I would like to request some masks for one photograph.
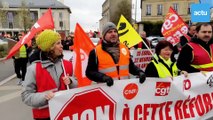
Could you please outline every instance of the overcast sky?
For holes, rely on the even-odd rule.
[[[76,23],[78,22],[81,26],[86,32],[90,30],[97,30],[99,23],[100,18],[101,20],[102,9],[102,5],[105,0],[64,0],[64,4],[70,8],[72,12],[70,16],[70,20],[71,28],[70,26],[71,31],[74,31]]]
[[[71,23],[70,30],[73,31],[74,31],[76,23],[78,22],[85,31],[86,32],[88,32],[90,30],[97,30],[99,26],[99,20],[100,20],[102,16],[101,17],[102,11],[102,4],[103,4],[105,0],[64,0],[64,4],[70,8],[72,12],[70,16],[70,25]],[[139,8],[140,4],[140,0],[137,0],[138,4],[136,5],[138,6],[137,19],[138,20],[140,21],[140,15],[139,17],[140,12]],[[131,17],[135,18],[134,16],[135,10],[133,10],[133,16]],[[135,3],[135,0],[132,0],[133,3]],[[134,4],[133,7],[134,9]]]

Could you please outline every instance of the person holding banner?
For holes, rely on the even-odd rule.
[[[180,70],[184,70],[190,73],[204,71],[213,71],[213,54],[212,56],[213,50],[213,46],[212,31],[212,27],[210,23],[197,23],[195,37],[192,38],[190,42],[185,45],[180,52],[177,62],[177,65]]]
[[[22,100],[24,103],[28,105],[33,107],[32,111],[33,113],[33,118],[36,120],[50,120],[50,118],[48,106],[48,101],[52,98],[54,97],[54,92],[68,89],[70,84],[74,84],[71,78],[73,70],[72,69],[72,65],[71,61],[63,60],[63,47],[61,43],[61,38],[60,34],[54,31],[50,30],[45,30],[39,34],[36,38],[36,43],[38,47],[40,50],[37,61],[32,62],[32,63],[28,68],[23,86],[23,90],[21,94]]]
[[[172,44],[169,42],[165,40],[161,40],[156,46],[155,49],[156,53],[153,58],[153,59],[147,66],[145,72],[146,76],[151,77],[158,77],[160,78],[173,77],[177,76],[179,73],[179,71],[176,65],[176,61],[177,60],[173,59],[172,54],[174,48]],[[187,72],[184,71],[180,73],[182,73],[186,76],[187,76]]]
[[[194,35],[195,35],[196,30],[196,26],[197,25],[193,24],[188,27],[188,31],[187,35],[184,35],[180,37],[180,43],[181,47],[182,47],[189,42]]]
[[[110,22],[107,22],[104,26],[102,32],[103,39],[101,44],[97,45],[96,48],[91,51],[89,55],[88,65],[86,69],[86,75],[90,80],[103,83],[103,82],[107,83],[108,86],[112,86],[114,82],[114,80],[129,79],[130,77],[130,73],[134,75],[138,75],[139,77],[139,82],[142,83],[144,82],[146,77],[144,72],[134,64],[130,56],[130,53],[127,47],[123,44],[119,42],[118,31],[114,23]]]

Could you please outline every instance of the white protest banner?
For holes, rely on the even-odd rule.
[[[130,51],[132,58],[133,61],[135,65],[142,69],[144,72],[145,70],[145,69],[149,62],[150,63],[152,59],[152,54],[153,52],[154,54],[154,51],[156,50],[152,49],[151,48],[152,53],[150,51],[149,49],[140,49],[138,50],[130,50]]]
[[[207,77],[200,73],[196,73],[190,74],[188,78],[186,78],[182,75],[177,77],[174,77],[172,81],[168,78],[164,79],[156,78],[147,78],[144,84],[140,84],[138,79],[122,80],[115,81],[113,86],[109,87],[105,84],[97,84],[85,87],[77,88],[65,91],[57,92],[54,98],[49,101],[51,120],[156,120],[190,120],[207,119],[213,117],[213,86],[213,72],[207,73]]]

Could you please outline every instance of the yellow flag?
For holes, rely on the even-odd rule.
[[[119,22],[117,26],[119,36],[120,42],[128,46],[129,48],[137,44],[142,41],[142,38],[140,36],[132,26],[126,19],[122,14],[119,21]]]

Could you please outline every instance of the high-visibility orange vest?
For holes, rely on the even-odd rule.
[[[40,62],[39,62],[37,63],[36,64],[36,80],[37,88],[37,92],[42,92],[52,90],[50,91],[66,90],[66,87],[62,79],[64,76],[63,72],[62,75],[60,77],[60,85],[59,90],[56,85],[56,84],[49,73],[46,69],[42,68],[42,66]],[[50,117],[48,105],[46,106],[41,107],[43,108],[33,108],[32,110],[33,114],[33,118],[48,118]],[[67,74],[72,75],[72,63],[65,60],[63,60],[65,69]]]
[[[98,45],[96,48],[96,52],[98,60],[98,68],[99,72],[103,73],[111,77],[115,80],[118,79],[118,80],[123,79],[129,79],[129,64],[130,54],[128,49],[125,45],[121,44],[119,45],[120,49],[120,55],[119,60],[117,64],[114,63],[113,59],[110,55],[110,54],[103,50],[101,45]]]
[[[201,71],[213,71],[213,55],[212,57],[213,51],[213,44],[210,45],[210,53],[212,54],[207,53],[209,52],[205,50],[206,49],[201,46],[201,45],[191,42],[187,44],[189,45],[189,47],[190,45],[193,50],[192,52],[193,58],[191,66],[193,66],[195,68],[200,70]]]

